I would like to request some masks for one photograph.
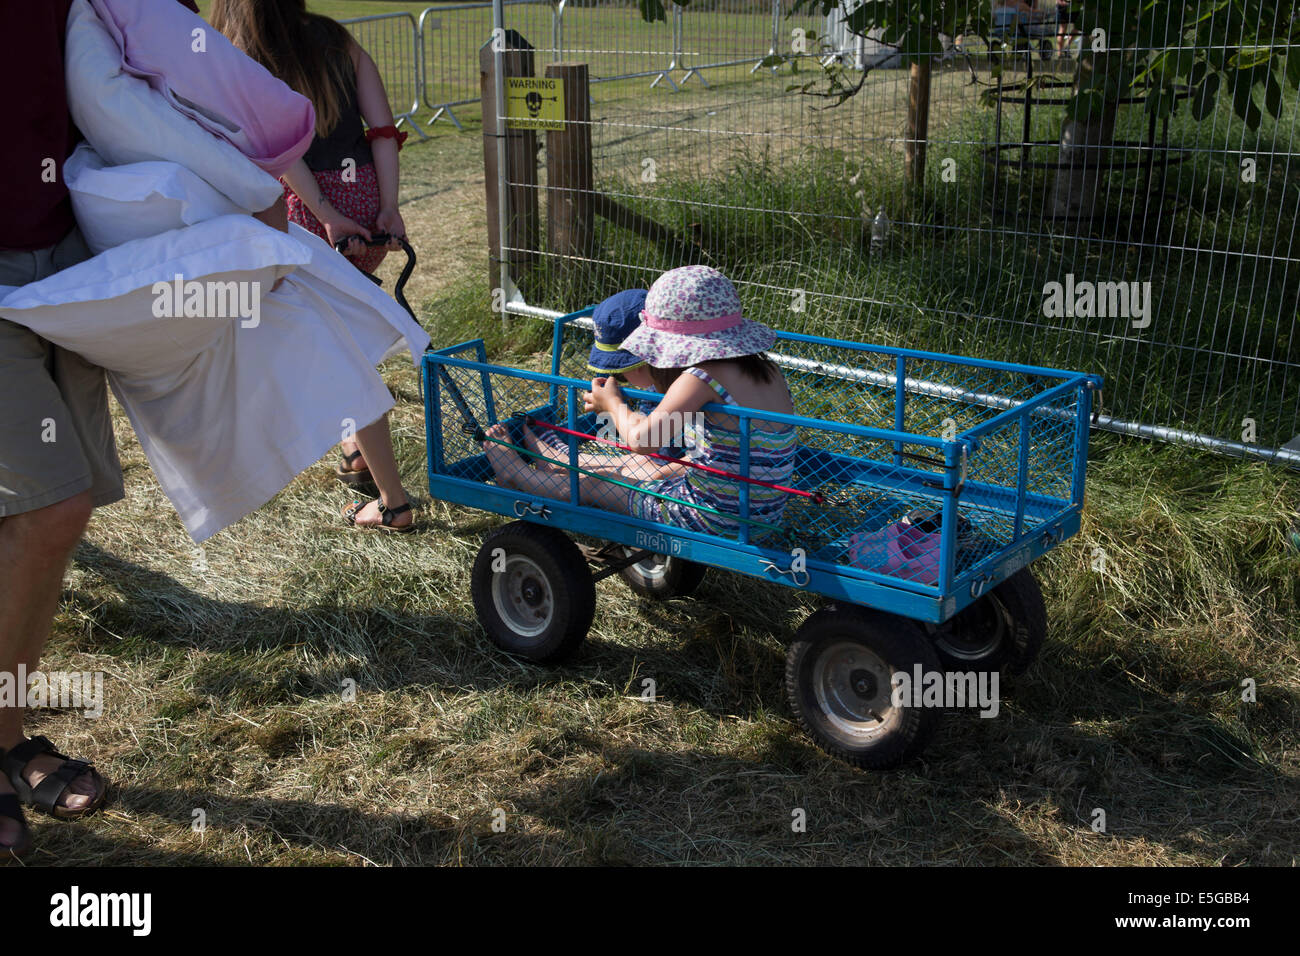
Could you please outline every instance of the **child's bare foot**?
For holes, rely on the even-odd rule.
[[[499,441],[510,442],[509,432],[505,425],[499,423],[486,428],[484,434],[489,438],[498,441],[483,441],[483,449],[495,473],[498,483],[506,487],[523,488],[527,480],[527,466],[519,455],[511,449],[497,443]]]
[[[536,468],[551,468],[553,463],[567,463],[568,459],[567,455],[556,448],[543,442],[530,427],[525,426],[523,433],[525,447],[539,456],[533,460]]]

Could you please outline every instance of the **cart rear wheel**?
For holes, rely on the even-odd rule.
[[[941,665],[918,625],[907,619],[848,605],[836,605],[815,612],[801,627],[787,653],[785,684],[790,705],[802,726],[822,750],[861,768],[880,770],[892,768],[922,752],[934,730],[940,714],[933,708],[895,705],[892,699],[892,676],[899,671],[912,675],[917,664],[926,672],[937,672]]]
[[[676,557],[655,554],[622,570],[620,574],[627,585],[637,594],[657,600],[688,596],[694,592],[704,580],[707,570],[706,566]],[[630,556],[633,549],[624,548],[624,553]]]
[[[1046,636],[1046,611],[1040,589],[1030,570],[1025,567],[942,625],[927,627],[930,639],[945,669],[978,671],[998,669],[1007,674],[1023,673],[1036,657]]]
[[[471,572],[471,592],[477,616],[492,641],[507,653],[538,662],[555,662],[573,653],[585,638],[594,616],[595,588],[585,560],[576,545],[559,530],[522,522],[514,522],[495,531],[483,542]]]

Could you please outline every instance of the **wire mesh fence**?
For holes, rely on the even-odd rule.
[[[820,17],[791,17],[767,3],[719,0],[677,11],[638,34],[636,5],[612,3],[565,10],[563,58],[592,61],[626,45],[631,51],[611,69],[644,74],[674,62],[672,95],[630,83],[594,95],[590,126],[596,194],[606,198],[589,251],[556,253],[542,240],[522,251],[538,266],[518,278],[530,311],[561,314],[624,288],[646,287],[664,270],[693,262],[713,264],[734,280],[751,315],[781,329],[1094,372],[1108,379],[1102,427],[1265,457],[1300,434],[1300,345],[1296,333],[1300,256],[1295,233],[1300,184],[1295,84],[1267,85],[1268,109],[1246,122],[1225,92],[1197,120],[1185,102],[1163,118],[1147,107],[1156,90],[1137,84],[1118,102],[1107,142],[1085,145],[1090,173],[1080,180],[1060,142],[1083,41],[1067,22],[1007,23],[991,49],[973,37],[951,37],[931,56],[925,156],[918,161],[907,127],[914,77],[888,63],[863,70]],[[861,89],[841,102],[824,95],[822,65],[830,63]],[[594,13],[581,42],[572,42],[582,15]],[[535,188],[545,208],[545,174]],[[1137,45],[1127,54],[1139,58],[1152,51]],[[1273,456],[1300,464],[1300,452]],[[1190,41],[1172,54],[1199,52]]]

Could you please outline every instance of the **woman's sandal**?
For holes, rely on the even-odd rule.
[[[22,805],[32,807],[61,820],[73,820],[87,816],[103,804],[107,794],[107,784],[90,762],[70,758],[58,752],[46,737],[35,736],[7,751],[0,762],[0,770],[9,779]],[[61,807],[58,802],[75,778],[87,773],[96,781],[96,794],[86,806],[75,808]],[[44,754],[63,761],[56,770],[48,774],[33,788],[23,777],[23,771],[32,759]]]
[[[409,525],[398,527],[393,526],[393,522],[396,517],[412,510],[410,502],[395,508],[389,509],[380,497],[378,501],[378,507],[381,517],[381,525],[356,525],[356,517],[359,513],[369,502],[365,501],[357,501],[341,513],[349,525],[363,528],[367,530],[376,530],[394,533],[411,533],[417,529],[414,521]]]
[[[360,470],[355,470],[351,467],[353,462],[362,455],[362,450],[358,449],[349,454],[342,454],[336,467],[336,477],[344,484],[355,487],[369,485],[373,485],[373,479],[372,474],[368,467]]]

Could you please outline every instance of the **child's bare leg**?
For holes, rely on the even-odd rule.
[[[547,462],[568,462],[568,456],[567,452],[553,447],[541,441],[533,430],[525,425],[523,430],[524,446],[540,457],[534,459],[534,463],[539,467],[545,467]]]
[[[500,484],[532,494],[559,500],[570,500],[570,483],[568,473],[563,469],[531,469],[516,452],[494,441],[485,441],[482,446]],[[582,475],[579,482],[579,491],[582,502],[609,510],[626,513],[627,489],[598,478]],[[500,441],[509,441],[509,432],[503,424],[496,424],[485,430],[486,437]]]
[[[568,470],[569,458],[567,450],[555,448],[542,442],[532,430],[525,425],[524,432],[524,446],[540,457],[533,459],[537,468],[548,469],[554,468],[563,472]],[[641,457],[618,454],[605,455],[592,453],[579,453],[577,463],[579,468],[616,478],[622,478],[625,464],[630,457]]]
[[[640,455],[630,455],[625,458],[621,476],[623,480],[634,482],[658,481],[685,472],[686,466],[678,462],[665,461]]]
[[[356,442],[368,464],[374,481],[386,506],[391,509],[407,504],[409,500],[400,480],[400,475],[393,450],[387,414],[375,422],[357,431]],[[379,511],[377,502],[369,502],[356,516],[355,524],[361,526],[373,526],[382,524],[382,516]],[[414,520],[410,511],[393,518],[392,527],[405,527]]]
[[[510,441],[509,432],[505,425],[499,423],[490,426],[483,431],[487,439],[481,444],[499,485],[527,491],[527,484],[535,473],[515,451],[498,443]],[[552,469],[546,468],[540,473],[548,475],[552,473]]]

